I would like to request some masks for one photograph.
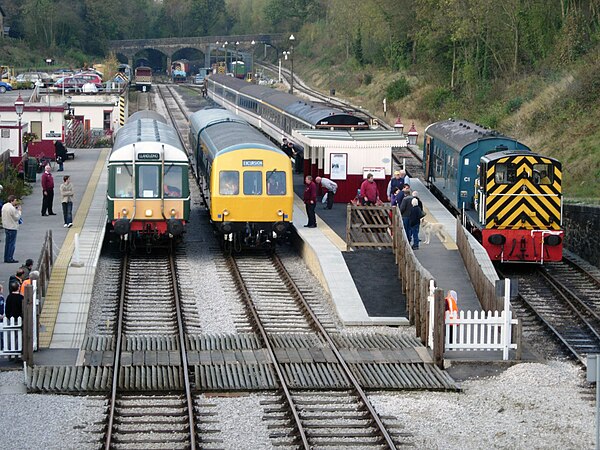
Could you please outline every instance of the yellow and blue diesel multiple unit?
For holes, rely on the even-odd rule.
[[[158,244],[162,241],[181,237],[190,214],[189,165],[188,156],[175,129],[166,123],[166,119],[154,111],[141,111],[132,115],[124,126],[118,131],[108,162],[107,208],[109,225],[124,240],[144,239],[147,246]]]
[[[208,108],[195,112],[190,118],[190,141],[196,160],[198,176],[210,213],[210,220],[223,239],[224,246],[229,250],[247,247],[269,247],[286,236],[293,217],[293,192],[292,169],[289,157],[269,141],[265,136],[242,119],[230,112],[220,108]]]
[[[541,263],[561,260],[563,241],[562,216],[561,163],[555,159],[532,152],[528,147],[515,139],[467,121],[450,119],[432,124],[425,130],[423,162],[427,181],[432,189],[440,193],[456,211],[464,211],[467,225],[486,250],[493,261],[506,262],[528,262]]]

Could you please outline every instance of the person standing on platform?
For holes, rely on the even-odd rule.
[[[43,192],[43,197],[41,215],[43,216],[52,215],[56,215],[53,211],[54,185],[54,181],[53,177],[51,173],[51,169],[50,165],[45,165],[45,171],[42,175],[41,183]]]
[[[419,201],[416,197],[411,200],[411,207],[409,215],[409,220],[410,232],[409,241],[412,239],[413,244],[412,247],[414,250],[419,249],[419,240],[420,222],[423,215],[423,211],[419,205]]]
[[[308,218],[308,223],[303,227],[313,228],[317,228],[316,220],[316,216],[315,212],[317,196],[317,189],[316,184],[312,181],[312,176],[309,175],[305,177],[305,185],[306,185],[303,197],[306,206],[306,210]]]
[[[58,172],[65,170],[63,164],[67,157],[67,151],[63,144],[60,140],[56,140],[54,143],[55,149],[55,154],[56,162],[58,163],[59,167]]]
[[[14,259],[14,255],[18,229],[21,222],[21,207],[17,203],[17,198],[13,195],[9,195],[6,202],[2,208],[2,224],[5,231],[5,238],[4,261],[6,263],[18,263],[18,261]]]
[[[316,183],[327,189],[326,209],[331,210],[333,206],[334,200],[334,196],[337,191],[338,185],[331,180],[324,178],[320,177],[316,177],[315,180]]]
[[[402,200],[400,204],[400,214],[401,214],[404,227],[409,243],[410,245],[411,239],[410,218],[410,214],[412,207],[412,201],[414,197],[410,194],[409,191],[405,191],[405,195]],[[410,195],[406,195],[407,192]]]
[[[361,185],[360,191],[360,195],[363,206],[370,206],[375,205],[379,199],[379,193],[377,185],[374,181],[374,177],[372,173],[368,173],[366,178]]]
[[[19,293],[20,288],[19,283],[15,281],[9,283],[10,294],[6,297],[5,304],[5,316],[8,320],[13,316],[17,321],[17,318],[22,317],[22,310],[23,296]]]
[[[73,219],[72,218],[72,214],[73,200],[74,192],[72,183],[70,181],[70,176],[66,174],[63,178],[63,182],[60,187],[60,190],[62,202],[62,206],[64,221],[64,227],[71,227]]]
[[[24,296],[26,285],[31,285],[33,281],[38,281],[39,279],[39,272],[37,271],[32,271],[29,278],[23,281],[23,282],[20,287],[20,294]]]
[[[30,278],[29,277],[29,275],[32,269],[34,263],[32,259],[27,259],[25,263],[21,268],[24,272],[24,279]]]
[[[391,203],[391,197],[394,192],[395,188],[402,189],[404,185],[409,183],[405,183],[406,172],[403,170],[395,171],[393,176],[388,184],[387,189],[387,195]]]
[[[457,293],[453,290],[449,290],[445,298],[445,316],[448,311],[449,313],[449,321],[451,322],[454,320],[458,319],[458,313],[459,315],[457,304],[458,299],[457,298]],[[452,339],[453,334],[453,330],[456,325],[450,327],[450,339]]]

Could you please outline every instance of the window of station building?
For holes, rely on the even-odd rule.
[[[120,165],[114,166],[115,180],[115,196],[118,198],[133,198],[133,186],[132,169],[130,165]]]
[[[112,110],[106,110],[104,111],[103,112],[103,130],[110,130],[111,128],[111,120]]]
[[[503,163],[501,164],[496,164],[495,173],[495,182],[499,184],[512,184],[516,182],[516,166],[512,163]]]
[[[239,195],[239,171],[219,171],[219,195]]]
[[[179,166],[171,165],[172,166],[165,167],[165,171],[163,179],[163,187],[164,197],[177,198],[182,196],[183,172],[183,167]]]
[[[267,171],[266,174],[267,191],[267,195],[286,195],[286,176],[285,172],[281,171]]]
[[[159,181],[160,167],[155,165],[140,165],[138,173],[138,196],[144,198],[159,198]]]
[[[262,172],[258,171],[245,171],[243,177],[244,186],[243,190],[245,195],[262,195]]]

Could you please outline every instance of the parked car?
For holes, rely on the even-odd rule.
[[[3,81],[0,81],[0,93],[4,93],[7,91],[8,91],[12,90],[12,86],[9,84]]]
[[[82,91],[83,86],[87,83],[90,83],[90,81],[82,77],[78,76],[72,76],[70,77],[66,77],[55,82],[53,90],[59,91],[63,90],[66,92],[77,92]],[[102,87],[102,83],[93,83],[98,90]]]
[[[56,69],[51,75],[52,80],[55,82],[62,78],[74,75],[73,71],[69,69]]]
[[[29,87],[33,88],[37,85],[44,86],[51,84],[53,81],[51,77],[48,73],[44,72],[27,72],[19,74],[16,78],[16,83],[21,84],[27,85],[29,83],[30,83]]]
[[[73,75],[73,76],[84,79],[95,84],[102,84],[102,80],[101,76],[94,72],[80,72]]]

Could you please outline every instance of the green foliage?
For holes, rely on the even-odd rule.
[[[524,103],[524,99],[522,97],[518,96],[509,100],[506,104],[505,108],[505,112],[506,114],[510,114],[515,112],[520,109],[523,103]]]
[[[411,90],[410,86],[407,79],[403,76],[402,76],[388,85],[386,89],[386,96],[389,102],[393,102],[401,99],[410,94]]]
[[[2,183],[3,189],[0,193],[0,198],[3,205],[9,195],[14,195],[19,198],[32,194],[32,189],[31,185],[27,183],[20,177],[18,175],[17,171],[14,167],[10,166],[6,172],[6,176],[3,178]],[[4,173],[4,169],[0,163],[0,173]]]
[[[361,30],[359,27],[356,37],[353,42],[352,49],[353,55],[361,67],[365,64],[365,60],[363,52],[362,41],[362,35]]]
[[[446,103],[453,98],[453,94],[451,90],[447,88],[443,87],[435,87],[430,91],[426,93],[423,99],[423,105],[425,108],[437,111],[443,108]]]
[[[367,72],[364,75],[362,82],[365,86],[367,86],[371,84],[373,79],[373,75],[372,74]]]

